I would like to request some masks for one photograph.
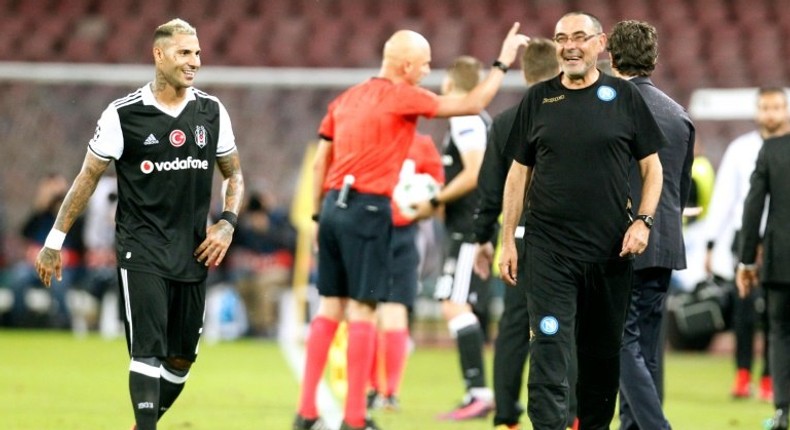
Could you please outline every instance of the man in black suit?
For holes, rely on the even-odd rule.
[[[769,323],[771,374],[773,379],[775,414],[770,423],[770,430],[788,430],[788,408],[790,404],[790,311],[790,228],[790,181],[787,177],[790,165],[790,125],[786,121],[783,134],[765,141],[757,159],[755,169],[751,176],[750,189],[744,204],[741,233],[740,261],[736,275],[736,281],[740,295],[744,297],[761,281],[766,294]],[[760,238],[760,226],[767,196],[770,200],[764,236]],[[762,247],[761,272],[758,277],[758,249]]]
[[[652,230],[646,251],[635,258],[631,302],[627,314],[620,360],[620,430],[639,429],[663,430],[672,428],[662,412],[663,386],[662,358],[663,354],[661,331],[665,300],[672,271],[686,268],[685,248],[682,233],[682,215],[691,187],[691,172],[696,129],[685,110],[655,86],[650,80],[658,55],[656,29],[648,23],[636,21],[622,21],[615,25],[608,40],[607,48],[610,54],[613,73],[636,84],[668,142],[658,153],[663,169],[663,186],[655,218],[648,223]],[[641,177],[635,161],[630,176],[633,207],[638,207],[641,199]]]

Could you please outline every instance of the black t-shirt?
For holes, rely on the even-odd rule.
[[[628,178],[632,157],[639,160],[655,152],[665,144],[665,138],[635,85],[624,80],[602,74],[597,82],[589,87],[576,90],[568,89],[561,84],[561,76],[531,87],[523,99],[507,145],[507,152],[519,163],[533,167],[533,174],[526,202],[526,239],[532,244],[582,261],[601,262],[618,258],[625,232],[630,222],[628,207],[630,192]]]
[[[100,158],[114,159],[118,178],[118,205],[116,215],[116,246],[118,265],[123,268],[157,274],[165,278],[186,282],[197,282],[205,279],[208,269],[193,256],[194,251],[205,238],[215,162],[217,157],[229,154],[236,148],[230,120],[224,106],[214,97],[190,87],[185,103],[177,109],[171,110],[159,105],[147,85],[133,93],[110,104],[99,120],[95,136],[89,143],[89,150]]]

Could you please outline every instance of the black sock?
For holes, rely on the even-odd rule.
[[[461,328],[457,333],[457,343],[459,351],[461,367],[467,390],[471,388],[481,387],[485,387],[485,379],[483,363],[483,348],[484,338],[481,326],[478,323]]]
[[[176,369],[168,365],[167,362],[162,362],[162,375],[161,375],[159,391],[159,406],[158,417],[160,418],[172,405],[180,394],[185,384],[189,371]]]
[[[130,365],[129,378],[129,385],[130,393],[137,429],[138,430],[155,430],[158,418],[159,402],[160,378],[160,359],[153,357],[148,357],[144,358],[133,358]]]

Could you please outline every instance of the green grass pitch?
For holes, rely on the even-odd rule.
[[[93,334],[80,339],[63,332],[0,330],[0,427],[9,430],[129,430],[133,420],[127,388],[128,359],[123,340],[105,340]],[[276,342],[243,340],[234,342],[201,345],[200,355],[183,394],[173,408],[160,422],[159,429],[167,430],[289,430],[298,397],[298,384]],[[728,394],[733,375],[732,357],[719,355],[669,353],[667,357],[666,412],[676,430],[696,430],[760,429],[763,420],[772,414],[772,405],[754,400],[733,401]],[[398,413],[375,412],[375,419],[386,430],[461,429],[493,429],[491,419],[460,423],[443,423],[435,420],[434,416],[451,408],[460,398],[462,390],[456,355],[452,348],[417,348],[409,361],[401,396],[402,411]],[[490,381],[490,350],[488,376]]]

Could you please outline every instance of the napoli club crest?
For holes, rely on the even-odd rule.
[[[202,148],[206,145],[207,141],[207,135],[205,127],[201,125],[197,125],[195,129],[195,141],[198,147]]]
[[[553,316],[546,316],[540,320],[539,324],[539,328],[542,333],[549,336],[554,335],[559,331],[559,323],[557,319]]]
[[[617,93],[615,89],[611,87],[606,85],[601,85],[597,90],[597,95],[599,99],[605,102],[611,101],[615,99],[617,95]]]

